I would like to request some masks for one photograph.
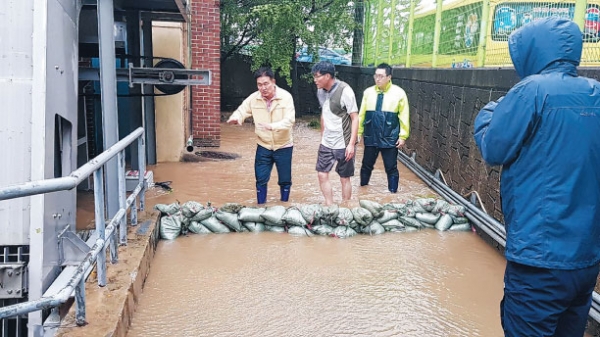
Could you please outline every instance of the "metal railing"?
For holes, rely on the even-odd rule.
[[[398,160],[407,167],[436,192],[447,200],[457,204],[465,206],[466,210],[465,216],[478,228],[484,232],[493,240],[503,247],[506,245],[506,233],[504,225],[453,190],[443,181],[427,171],[416,162],[416,153],[413,153],[410,157],[404,153],[399,151]],[[594,291],[592,298],[592,304],[588,316],[600,324],[600,294]]]
[[[126,217],[127,211],[130,207],[131,224],[137,224],[137,204],[136,200],[139,194],[139,208],[142,212],[145,208],[146,170],[144,129],[140,127],[99,155],[73,172],[69,176],[58,178],[23,183],[0,188],[0,201],[48,193],[74,189],[92,174],[94,178],[95,223],[96,230],[93,237],[87,241],[89,249],[81,259],[67,266],[39,299],[7,306],[0,308],[0,319],[6,318],[46,309],[54,308],[66,303],[75,291],[76,315],[76,324],[85,325],[85,280],[96,263],[98,284],[101,288],[107,284],[106,269],[106,248],[110,245],[111,262],[115,264],[118,260],[118,253],[116,239],[116,227],[119,226],[119,242],[122,246],[127,244],[127,224]],[[119,204],[120,208],[107,225],[105,221],[104,178],[104,165],[116,155],[118,164]],[[127,198],[126,194],[125,159],[125,149],[137,139],[138,147],[139,179],[137,186]]]

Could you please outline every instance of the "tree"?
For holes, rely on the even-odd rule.
[[[291,73],[291,63],[301,44],[307,46],[309,53],[316,54],[319,45],[342,47],[348,50],[355,25],[353,3],[346,0],[221,0],[221,46],[222,52],[221,63],[234,54],[251,47],[252,53],[252,68],[256,69],[263,65],[269,65],[275,70],[279,69],[281,75],[287,75]],[[287,76],[289,84],[292,76]]]

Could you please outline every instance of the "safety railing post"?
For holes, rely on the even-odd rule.
[[[85,284],[85,279],[82,278],[79,282],[75,290],[76,314],[76,323],[78,326],[82,326],[86,324],[86,307]]]
[[[118,182],[119,186],[118,190],[119,198],[119,209],[126,209],[126,188],[125,165],[125,154],[124,150],[119,152],[117,157],[118,163]],[[127,245],[127,235],[128,231],[127,224],[127,218],[125,215],[119,222],[119,241],[120,245]]]
[[[95,224],[99,239],[105,241],[105,213],[104,190],[103,166],[94,171],[94,188],[95,210]],[[98,286],[103,287],[106,285],[106,255],[105,248],[102,248],[96,259],[96,263],[98,282]]]
[[[142,188],[139,195],[140,203],[140,211],[145,211],[145,200],[146,184],[147,182],[145,177],[146,171],[146,149],[145,145],[144,134],[138,138],[138,148],[139,182]]]

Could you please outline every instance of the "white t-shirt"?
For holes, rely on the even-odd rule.
[[[331,149],[345,149],[346,145],[344,139],[344,132],[341,118],[331,112],[329,99],[338,87],[338,81],[336,81],[332,90],[328,92],[320,88],[318,97],[322,107],[322,114],[324,125],[324,130],[321,144]],[[354,113],[358,113],[358,108],[354,92],[351,87],[348,85],[343,89],[340,101],[341,106],[346,109],[348,114]]]

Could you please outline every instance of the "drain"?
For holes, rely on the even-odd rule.
[[[196,154],[196,155],[202,158],[218,160],[234,160],[240,157],[240,155],[232,153],[215,151],[199,151],[194,153]]]
[[[187,153],[183,154],[182,161],[187,162],[192,162],[213,161],[217,161],[234,160],[240,158],[240,155],[233,153],[224,152],[216,151],[199,151],[192,154]]]

